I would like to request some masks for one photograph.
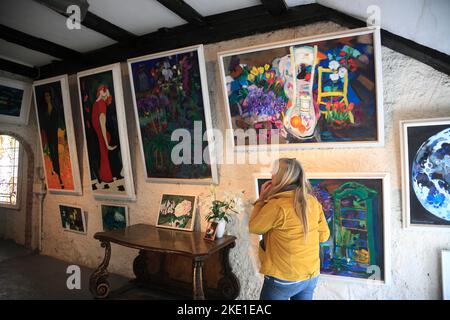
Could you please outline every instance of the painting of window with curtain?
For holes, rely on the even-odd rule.
[[[355,145],[375,146],[383,143],[383,134],[381,90],[378,86],[380,74],[380,55],[377,30],[365,29],[361,31],[350,31],[303,41],[299,40],[288,41],[270,46],[262,46],[219,53],[225,102],[227,108],[230,127],[234,130],[241,129],[255,129],[258,134],[258,144],[272,144],[272,133],[277,132],[278,144],[323,147],[342,145]],[[254,142],[246,141],[247,146]]]

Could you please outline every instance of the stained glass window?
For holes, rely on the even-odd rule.
[[[17,205],[17,189],[18,179],[19,157],[20,145],[18,141],[12,137],[7,135],[0,135],[0,205],[15,206]]]

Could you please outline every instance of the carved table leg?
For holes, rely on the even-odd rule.
[[[223,298],[233,300],[237,298],[239,294],[240,290],[240,286],[239,281],[236,276],[232,271],[232,268],[229,261],[229,250],[236,246],[234,242],[222,250],[222,259],[223,271],[222,273],[223,277],[219,281],[218,286]]]
[[[140,282],[144,282],[148,280],[148,270],[146,253],[144,250],[140,250],[138,255],[135,259],[133,263],[133,271],[136,277],[136,280]]]
[[[95,298],[106,298],[110,291],[110,286],[107,278],[109,274],[107,268],[109,264],[111,253],[111,246],[109,241],[102,241],[101,244],[102,247],[105,248],[105,254],[104,258],[102,262],[95,271],[91,274],[90,278],[89,287],[90,291]]]
[[[193,299],[196,300],[205,300],[205,298],[203,288],[203,261],[199,260],[194,260],[193,265]]]

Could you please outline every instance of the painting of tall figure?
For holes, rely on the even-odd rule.
[[[270,45],[264,45],[219,53],[219,61],[229,127],[234,131],[233,141],[237,149],[254,149],[261,145],[278,144],[286,148],[313,148],[382,146],[384,142],[381,80],[380,37],[378,28],[364,28],[354,30],[281,42]],[[257,140],[246,139],[244,145],[237,145],[239,141],[235,134],[237,130],[256,130]]]
[[[402,150],[403,182],[403,217],[404,227],[450,227],[450,118],[442,118],[440,119],[410,120],[401,122]]]
[[[135,196],[132,172],[130,164],[130,155],[121,81],[120,63],[78,73],[79,95],[87,153],[88,157],[92,191],[95,197],[106,199],[117,199],[134,200]]]
[[[335,279],[358,281],[374,281],[374,283],[387,283],[390,278],[390,267],[388,219],[389,197],[389,176],[384,173],[376,174],[370,173],[332,174],[317,174],[313,173],[308,176],[311,187],[310,191],[318,200],[321,204],[330,230],[330,238],[320,246],[321,275]],[[265,181],[270,180],[269,176],[259,176],[256,180],[256,196],[259,197],[259,190]]]
[[[55,193],[68,193],[82,195],[76,144],[75,140],[67,75],[36,81],[33,85],[36,111],[38,123],[41,150],[48,191]]]
[[[210,183],[217,183],[217,172],[214,154],[212,135],[207,129],[212,129],[205,65],[202,46],[194,46],[128,60],[130,77],[138,130],[140,134],[140,143],[147,180],[164,180],[168,182]],[[182,142],[187,148],[181,152],[175,147]],[[183,137],[183,141],[179,141],[180,133]],[[173,156],[180,157],[181,161],[173,158]]]

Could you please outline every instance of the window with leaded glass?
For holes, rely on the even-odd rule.
[[[18,183],[19,163],[20,145],[18,141],[12,137],[7,135],[0,135],[0,206],[13,207],[18,207]]]

